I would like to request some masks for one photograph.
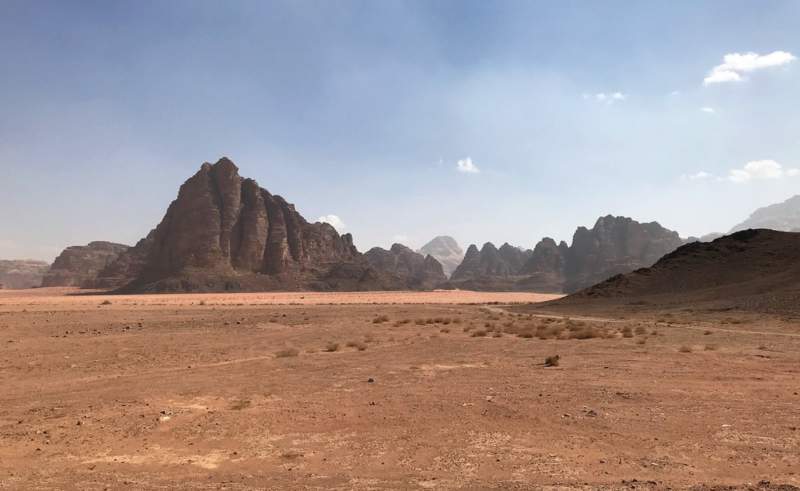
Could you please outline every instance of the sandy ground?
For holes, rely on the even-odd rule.
[[[530,302],[549,298],[526,295],[461,292],[323,294],[311,293],[203,295],[66,296],[67,290],[0,292],[0,489],[681,489],[696,486],[744,486],[768,479],[774,484],[800,485],[800,325],[790,320],[732,313],[634,316],[552,315],[511,302]],[[544,367],[544,358],[559,354],[559,366]]]

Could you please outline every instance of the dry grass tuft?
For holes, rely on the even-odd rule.
[[[363,351],[367,349],[367,345],[365,343],[358,341],[350,341],[346,343],[347,348],[348,347],[355,348],[360,351]]]
[[[295,357],[299,355],[299,350],[298,350],[294,348],[289,348],[281,350],[280,350],[275,353],[275,358],[280,358]]]
[[[339,343],[330,342],[325,346],[324,351],[327,352],[334,352],[338,351],[339,347]]]
[[[690,353],[692,352],[692,348],[688,346],[685,345],[680,347],[679,352],[684,353]]]
[[[380,315],[373,319],[372,323],[376,324],[388,322],[390,320],[388,316],[384,315]]]
[[[471,337],[484,337],[487,335],[487,331],[482,329],[478,329],[480,330],[476,330],[471,333]]]
[[[546,367],[554,367],[559,366],[560,359],[560,355],[552,355],[554,356],[549,356],[545,358],[544,365]]]

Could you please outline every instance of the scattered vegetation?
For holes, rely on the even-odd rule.
[[[691,347],[685,345],[680,347],[679,352],[684,353],[691,353],[692,351]]]
[[[280,358],[295,357],[299,355],[299,350],[298,350],[294,348],[289,348],[281,350],[280,350],[275,353],[275,358]]]
[[[713,351],[717,350],[718,347],[717,346],[712,344],[707,344],[709,345],[705,345],[705,351]]]
[[[390,320],[388,316],[384,315],[380,315],[380,316],[375,317],[372,322],[375,324],[378,324],[387,322]]]
[[[471,337],[484,337],[487,335],[487,331],[483,329],[478,329],[480,330],[476,330],[471,333]]]
[[[363,351],[367,349],[367,345],[363,342],[357,341],[350,341],[346,343],[347,348],[348,347],[355,348],[360,351]]]
[[[634,335],[633,331],[630,326],[625,326],[621,331],[622,334],[624,338],[632,338]]]
[[[109,300],[105,300],[99,305],[110,305],[113,303]]]
[[[330,342],[325,346],[324,351],[327,352],[334,352],[338,351],[339,347],[339,343]]]

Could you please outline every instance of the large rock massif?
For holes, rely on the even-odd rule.
[[[682,245],[683,241],[676,232],[665,229],[657,223],[640,223],[625,217],[609,216],[599,218],[591,230],[581,226],[575,232],[571,247],[562,241],[559,245],[552,239],[546,238],[539,242],[532,251],[519,249],[506,244],[499,249],[487,242],[480,251],[475,245],[470,246],[463,262],[452,275],[449,286],[453,287],[483,290],[528,290],[554,292],[573,292],[594,284],[615,275],[651,265],[664,255]]]
[[[748,219],[732,228],[730,232],[735,232],[750,229],[768,229],[780,231],[795,232],[800,231],[800,194],[783,202],[760,208],[753,212]]]
[[[643,268],[624,275],[618,275],[559,301],[563,304],[573,303],[601,305],[618,302],[644,309],[655,307],[676,306],[683,308],[704,303],[708,308],[790,312],[797,313],[800,309],[800,234],[762,229],[750,229],[728,235],[709,243],[699,242],[689,243],[666,255],[649,268]]]
[[[183,184],[160,224],[135,246],[124,253],[100,273],[98,280],[110,286],[121,285],[124,292],[170,291],[310,290],[356,290],[409,289],[425,283],[417,274],[411,274],[401,265],[415,261],[399,260],[389,269],[381,269],[391,261],[373,260],[357,251],[349,234],[341,235],[328,223],[309,223],[286,200],[263,189],[253,180],[240,177],[236,165],[226,157],[213,164],[205,163],[198,172]],[[421,255],[417,261],[431,263]]]
[[[72,246],[65,249],[56,259],[44,277],[41,284],[45,287],[66,286],[73,286],[85,288],[92,288],[99,287],[96,280],[98,275],[103,269],[116,260],[119,255],[130,248],[126,245],[100,241],[94,241],[85,246]]]
[[[449,236],[437,236],[418,250],[421,255],[429,255],[436,259],[442,266],[445,275],[450,277],[456,269],[461,263],[464,257],[464,252],[456,240]]]
[[[377,270],[387,273],[387,281],[394,281],[393,289],[411,288],[416,289],[434,289],[448,279],[443,271],[443,265],[431,255],[424,256],[400,244],[395,244],[388,250],[377,247],[371,249],[365,253],[366,260]]]
[[[19,289],[32,288],[41,286],[43,278],[50,266],[47,262],[32,260],[0,260],[0,288],[11,289]]]

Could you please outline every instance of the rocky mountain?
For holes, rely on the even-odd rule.
[[[498,250],[489,242],[480,250],[474,245],[469,247],[462,263],[453,274],[448,285],[455,288],[486,290],[524,290],[548,292],[573,292],[601,281],[613,275],[652,265],[662,256],[682,245],[683,241],[676,232],[665,229],[657,223],[640,223],[626,217],[616,217],[609,215],[598,219],[593,228],[578,227],[574,235],[571,247],[563,242],[557,244],[553,239],[545,238],[537,244],[533,251],[519,249],[506,244]]]
[[[732,228],[730,232],[735,232],[748,229],[768,229],[782,231],[800,231],[800,195],[796,195],[783,202],[760,208],[753,212],[748,219]]]
[[[0,260],[0,288],[13,289],[19,289],[32,288],[41,286],[43,278],[50,266],[47,262],[32,260]]]
[[[160,224],[145,238],[102,271],[97,280],[108,285],[123,284],[122,292],[172,291],[283,290],[369,290],[413,288],[419,277],[403,276],[400,259],[392,271],[379,269],[380,261],[371,262],[354,247],[351,234],[341,235],[328,223],[309,223],[285,199],[262,188],[253,180],[240,177],[236,165],[225,157],[214,164],[204,163],[198,172],[181,186],[177,199],[172,202]]]
[[[455,270],[461,263],[464,257],[464,252],[455,239],[449,236],[437,236],[418,250],[421,255],[429,255],[435,258],[442,266],[445,275],[450,277]]]
[[[592,285],[617,274],[629,272],[642,267],[650,266],[663,256],[684,244],[678,233],[664,228],[656,222],[641,223],[626,217],[616,217],[609,215],[599,218],[591,230],[581,226],[575,232],[566,261],[565,273],[566,279],[564,287],[565,292],[573,292]]]
[[[371,249],[365,253],[365,258],[376,270],[390,273],[389,278],[393,278],[396,283],[394,289],[410,288],[415,289],[433,289],[447,280],[442,264],[431,255],[424,256],[400,244],[394,244],[388,251],[378,247]]]
[[[682,307],[705,303],[708,307],[727,308],[762,311],[800,311],[800,234],[762,229],[748,229],[709,242],[696,242],[685,245],[666,255],[651,267],[616,276],[564,299],[563,303],[604,303],[623,302],[627,305],[637,305],[643,308],[672,305]]]
[[[84,246],[71,246],[62,251],[43,278],[42,285],[46,287],[63,286],[73,286],[85,288],[96,288],[96,278],[103,269],[116,260],[119,255],[129,249],[130,246],[102,241],[96,241]]]

